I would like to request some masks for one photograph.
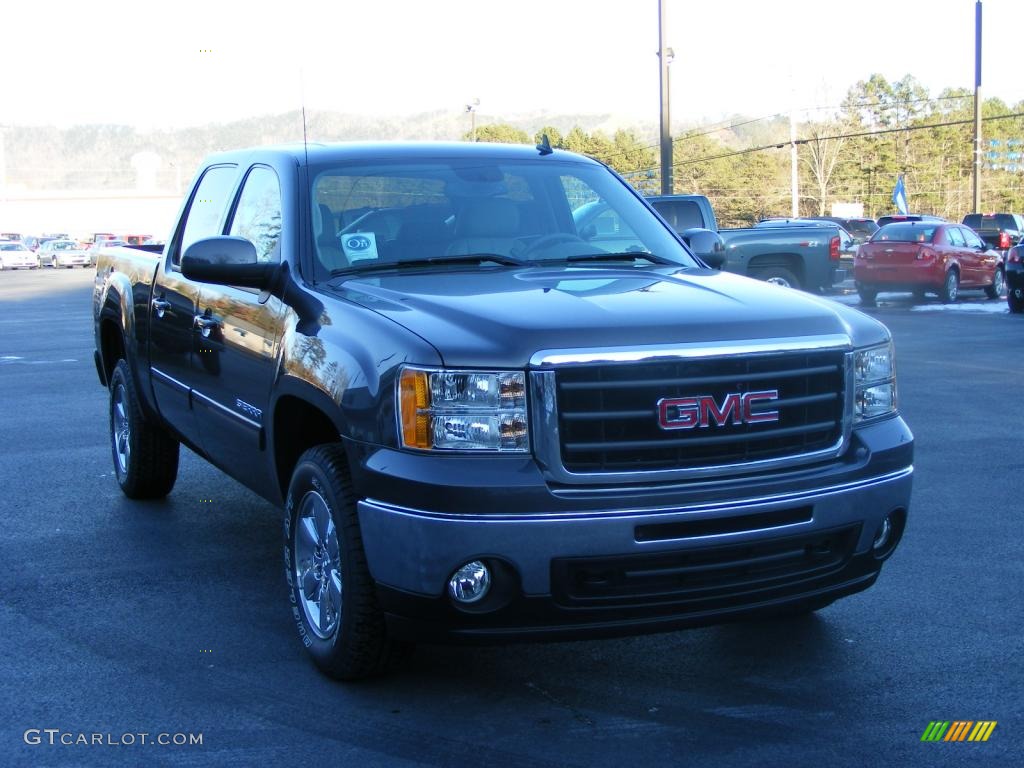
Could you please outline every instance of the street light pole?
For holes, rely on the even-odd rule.
[[[672,56],[672,50],[666,47],[666,0],[659,0],[658,6],[659,12],[659,45],[660,121],[661,188],[661,193],[667,195],[673,193],[672,167],[673,155],[670,121],[669,73],[668,69]]]
[[[981,89],[982,22],[982,0],[977,0],[975,7],[975,83],[974,106],[974,146],[973,169],[973,212],[981,212],[981,180],[982,138],[981,128],[982,118]]]

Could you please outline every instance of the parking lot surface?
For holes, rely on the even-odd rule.
[[[422,646],[387,678],[347,686],[324,679],[310,664],[289,620],[279,511],[186,450],[173,494],[157,503],[125,499],[112,477],[105,395],[92,366],[91,272],[42,270],[0,274],[0,562],[5,565],[0,592],[0,763],[7,765],[163,765],[522,766],[1019,765],[1024,744],[1024,462],[1021,390],[1024,379],[1024,318],[970,293],[950,309],[933,300],[916,306],[909,295],[883,295],[870,313],[889,325],[896,342],[901,408],[917,439],[915,489],[905,538],[874,587],[801,620],[748,623],[617,640],[475,648]],[[921,742],[926,728],[933,721],[997,721],[986,743]],[[202,734],[202,744],[125,744],[124,734]],[[106,744],[49,744],[45,730],[106,736]]]

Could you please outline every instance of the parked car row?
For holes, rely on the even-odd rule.
[[[37,252],[47,243],[58,240],[72,240],[76,247],[82,250],[88,249],[95,245],[109,245],[115,242],[133,245],[151,244],[157,242],[151,235],[139,234],[116,235],[108,232],[94,232],[78,237],[73,237],[67,233],[50,233],[39,236],[9,232],[0,234],[0,240],[19,242],[33,252]]]

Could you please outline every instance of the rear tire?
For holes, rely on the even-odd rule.
[[[763,281],[774,284],[799,290],[801,286],[795,275],[788,269],[781,267],[769,267],[757,270],[754,276]]]
[[[1006,287],[1005,278],[1002,269],[996,269],[994,275],[992,284],[984,289],[988,299],[993,300],[1001,298],[1005,292]]]
[[[379,675],[387,669],[398,647],[387,636],[383,614],[377,603],[375,585],[368,569],[345,452],[339,444],[328,444],[312,448],[301,456],[293,473],[286,498],[285,519],[285,565],[290,594],[292,616],[302,640],[318,668],[328,676],[343,680],[354,680]]]
[[[940,300],[944,303],[954,303],[957,299],[959,291],[959,275],[955,269],[950,269],[947,273],[943,286],[939,293]]]
[[[861,304],[865,306],[873,306],[876,304],[877,290],[863,286],[858,286],[857,290],[859,295]]]
[[[117,481],[125,495],[134,499],[151,499],[166,496],[175,484],[179,460],[179,442],[160,425],[148,420],[141,409],[134,380],[127,362],[122,358],[117,364],[111,377],[109,417],[112,455]]]

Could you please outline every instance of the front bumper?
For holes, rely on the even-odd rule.
[[[778,477],[587,491],[533,487],[526,466],[507,476],[506,503],[488,503],[499,495],[484,463],[475,475],[462,467],[463,486],[415,494],[433,501],[432,509],[414,503],[400,490],[412,479],[392,476],[390,486],[401,503],[378,494],[357,503],[369,568],[393,633],[420,639],[500,640],[633,633],[720,622],[796,603],[822,604],[871,586],[891,548],[876,557],[871,544],[885,516],[895,513],[900,534],[910,502],[912,482],[912,437],[899,417],[861,430],[847,457],[826,467],[800,469],[781,481]],[[448,579],[459,566],[477,558],[493,566],[495,597],[470,611],[454,606],[445,593]],[[409,469],[389,460],[386,468],[409,474]]]
[[[1024,290],[1024,267],[1019,263],[1008,262],[1006,265],[1005,275],[1007,286],[1009,291],[1018,290]]]

